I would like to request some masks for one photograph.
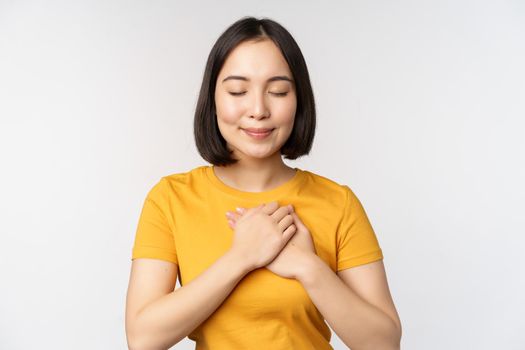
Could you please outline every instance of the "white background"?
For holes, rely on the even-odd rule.
[[[178,2],[170,1],[0,1],[0,223],[0,349],[125,349],[124,307],[135,229],[146,192],[163,176],[208,164],[198,156],[193,138],[193,114],[208,52],[222,31],[243,15],[267,16],[283,24],[296,39],[307,61],[317,103],[318,127],[311,155],[287,164],[309,170],[350,186],[362,201],[383,249],[390,287],[403,324],[402,349],[525,349],[524,215],[525,184],[525,5],[523,1],[355,1],[344,2],[264,1]],[[337,350],[346,348],[334,332],[332,343]],[[174,348],[193,349],[194,343],[186,339]]]

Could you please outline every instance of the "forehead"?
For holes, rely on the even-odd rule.
[[[264,80],[268,77],[275,75],[287,75],[291,77],[291,72],[287,63],[280,50],[273,41],[267,39],[259,42],[250,41],[244,42],[235,47],[228,56],[219,74],[219,78],[232,74],[239,75],[247,77],[251,80]]]

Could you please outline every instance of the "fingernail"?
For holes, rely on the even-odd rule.
[[[236,210],[238,213],[242,213],[242,209],[238,207],[237,206]]]
[[[292,205],[289,205],[289,207],[292,213],[293,211],[294,213],[294,209]]]
[[[232,212],[231,214],[228,210],[228,213],[227,211],[225,215],[227,216],[225,217],[232,218],[233,217]]]

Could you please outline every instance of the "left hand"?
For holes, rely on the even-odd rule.
[[[297,231],[276,257],[276,258],[266,265],[266,268],[278,275],[285,278],[291,278],[298,279],[306,272],[308,260],[310,259],[312,254],[316,255],[316,250],[310,232],[294,211],[290,212],[297,230]],[[239,212],[226,212],[231,214],[228,220],[229,226],[233,229],[238,219],[246,212],[247,208],[239,208]]]

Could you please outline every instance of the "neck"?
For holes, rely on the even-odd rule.
[[[295,170],[284,163],[279,152],[274,156],[263,159],[245,158],[240,158],[238,162],[234,164],[226,166],[214,166],[214,170],[217,177],[224,183],[229,186],[242,191],[253,192],[260,192],[269,190],[275,188],[291,179],[295,174]]]

